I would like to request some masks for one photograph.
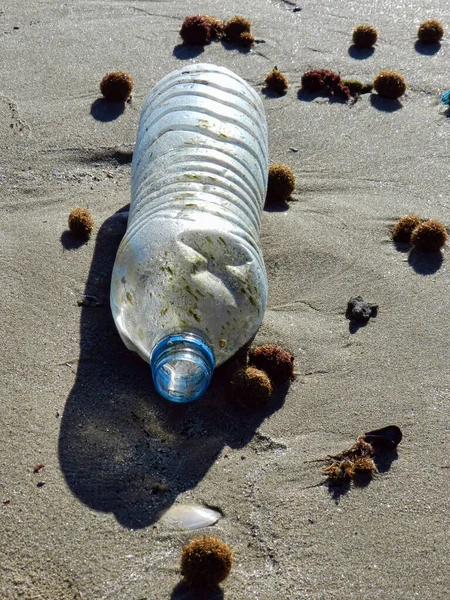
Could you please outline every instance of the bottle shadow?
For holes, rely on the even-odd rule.
[[[80,501],[94,510],[113,513],[120,524],[131,529],[147,527],[157,520],[160,512],[168,508],[181,493],[196,486],[209,470],[225,446],[241,449],[251,440],[260,424],[283,404],[286,390],[273,395],[269,404],[262,410],[246,411],[230,402],[228,384],[232,371],[245,360],[245,350],[217,369],[206,395],[192,404],[180,405],[163,400],[154,390],[149,366],[135,354],[126,349],[117,332],[109,306],[110,278],[117,249],[126,227],[126,214],[123,208],[103,223],[98,232],[92,262],[84,292],[84,296],[95,296],[98,301],[94,308],[88,303],[81,307],[80,326],[80,353],[77,361],[76,379],[66,402],[61,422],[59,440],[59,462],[69,488]]]
[[[119,166],[131,164],[133,157],[133,150],[127,149],[122,149],[118,146],[113,148],[109,148],[94,150],[85,149],[81,158],[82,162],[87,164],[98,163],[104,163],[113,166]]]

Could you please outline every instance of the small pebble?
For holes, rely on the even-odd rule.
[[[357,296],[355,297],[351,297],[348,303],[347,311],[346,315],[348,319],[358,321],[367,322],[376,312],[379,305],[365,302],[361,296]]]

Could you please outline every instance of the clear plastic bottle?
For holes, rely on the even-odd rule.
[[[163,396],[175,402],[189,402],[201,396],[208,387],[214,368],[229,358],[253,337],[261,324],[267,300],[267,277],[260,247],[260,221],[267,188],[268,154],[267,126],[262,102],[256,92],[242,79],[227,69],[209,64],[194,64],[169,74],[156,84],[144,103],[133,158],[131,177],[131,202],[126,233],[119,247],[113,269],[111,287],[111,310],[123,343],[150,364],[156,389]]]

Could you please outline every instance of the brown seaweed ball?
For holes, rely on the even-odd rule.
[[[448,239],[448,234],[445,226],[439,220],[428,220],[417,226],[412,233],[411,238],[411,243],[417,250],[429,252],[434,252],[439,250],[444,246]]]
[[[210,36],[211,40],[217,39],[221,39],[223,35],[224,29],[224,25],[222,21],[214,17],[207,15],[201,15],[206,19],[209,24],[210,28]]]
[[[379,72],[374,81],[374,88],[380,96],[391,99],[397,99],[405,93],[407,87],[405,79],[402,74],[388,70]]]
[[[413,230],[422,222],[421,218],[414,214],[410,214],[400,218],[394,226],[392,230],[392,237],[395,242],[405,243],[409,243],[411,241],[411,237]]]
[[[351,96],[350,89],[344,85],[339,74],[328,69],[314,69],[304,73],[301,78],[301,89],[313,93],[324,92],[331,96],[342,96],[347,100],[349,100]]]
[[[442,25],[438,20],[434,19],[430,19],[421,23],[418,29],[417,35],[420,42],[424,44],[435,44],[439,42],[442,38],[444,34],[444,29]]]
[[[291,380],[294,375],[294,358],[290,353],[279,346],[274,344],[266,344],[252,349],[249,353],[249,364],[266,372],[272,381],[277,382],[285,382]]]
[[[288,87],[288,80],[286,76],[275,67],[265,78],[265,84],[267,88],[271,89],[280,94],[284,94]]]
[[[353,43],[356,47],[364,49],[371,48],[376,42],[378,38],[378,33],[375,27],[369,24],[359,24],[353,31],[352,39]]]
[[[320,69],[316,69],[305,72],[302,76],[301,79],[301,88],[309,92],[316,92],[321,91],[325,84],[325,78],[329,73],[330,75],[334,72],[328,70]]]
[[[188,584],[196,586],[215,586],[225,579],[229,574],[232,566],[233,558],[233,554],[231,548],[225,543],[217,538],[204,536],[204,537],[194,539],[183,548],[181,559],[181,572]]]
[[[249,32],[244,32],[239,35],[237,42],[240,46],[247,47],[251,47],[254,45],[255,39],[253,35]]]
[[[269,400],[273,390],[271,381],[267,373],[257,368],[250,366],[238,369],[233,375],[231,381],[231,387],[234,398],[240,403],[244,404],[251,407],[262,407],[266,405]]]
[[[132,77],[128,74],[124,72],[110,72],[103,77],[100,84],[100,90],[105,99],[112,101],[125,102],[131,95],[134,86]]]
[[[251,33],[251,22],[244,17],[240,16],[234,16],[225,23],[224,28],[224,35],[226,40],[233,43],[241,43],[241,35],[245,33]]]
[[[68,217],[68,227],[73,236],[83,239],[89,239],[94,225],[94,221],[89,210],[81,207],[78,207],[71,210]]]
[[[268,184],[266,200],[269,203],[282,203],[288,200],[295,188],[295,177],[294,173],[290,167],[281,163],[275,163],[270,165],[268,173]]]
[[[185,18],[179,33],[185,44],[192,45],[204,45],[209,43],[211,38],[211,26],[210,17],[203,15],[195,15],[193,16],[189,16]]]

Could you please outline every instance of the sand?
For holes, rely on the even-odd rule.
[[[448,32],[438,50],[416,46],[416,27],[426,18],[437,17],[450,28],[450,8],[445,0],[356,2],[352,0],[288,2],[276,1],[55,1],[17,0],[1,6],[0,189],[2,319],[0,483],[0,598],[148,600],[201,598],[181,585],[180,552],[194,533],[171,528],[157,518],[161,510],[172,505],[195,504],[219,507],[223,515],[216,525],[200,531],[224,539],[237,554],[230,578],[203,597],[239,600],[314,599],[436,599],[446,597],[448,586],[449,470],[449,247],[436,259],[397,249],[390,240],[390,228],[399,216],[412,212],[450,224],[449,182],[450,118],[438,98],[450,85]],[[124,230],[123,220],[114,214],[129,203],[130,163],[142,102],[153,85],[168,72],[192,61],[212,62],[235,70],[261,93],[268,119],[271,161],[289,163],[297,177],[297,188],[288,210],[263,213],[262,243],[270,284],[268,309],[255,343],[278,343],[296,355],[296,379],[287,390],[278,388],[265,413],[249,414],[233,406],[227,390],[229,367],[219,369],[206,396],[190,406],[174,406],[155,395],[147,365],[125,349],[115,329],[108,305],[109,281],[114,255]],[[362,432],[389,424],[399,425],[405,438],[369,485],[333,491],[324,486],[319,459],[350,446]],[[365,94],[352,106],[322,98],[298,99],[301,74],[310,68],[328,68],[368,82],[384,67],[399,70],[410,87],[398,104]],[[251,19],[258,42],[249,54],[213,43],[201,52],[182,48],[178,32],[185,15],[204,12],[225,19],[240,13]],[[98,100],[100,79],[110,70],[127,70],[136,81],[132,102],[114,113]],[[68,212],[77,204],[89,208],[97,226],[89,243],[77,245],[66,231]],[[352,28],[361,21],[374,24],[381,35],[371,56],[349,53]],[[364,327],[351,329],[344,310],[353,294],[379,305],[378,315]],[[263,79],[276,64],[292,82],[287,94],[279,98],[263,94]],[[97,297],[97,306],[78,306],[83,293]]]

